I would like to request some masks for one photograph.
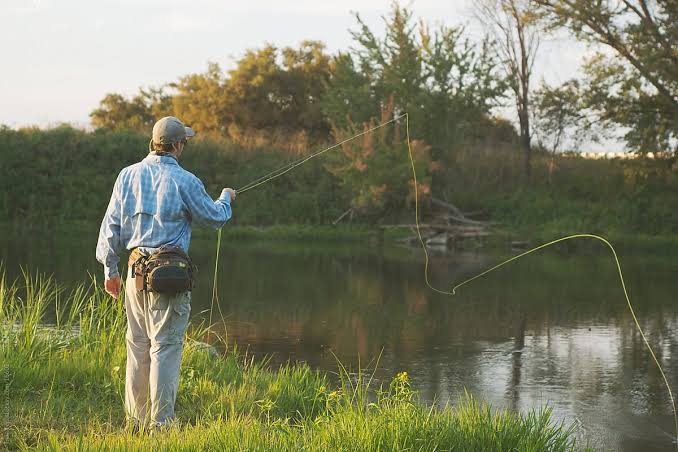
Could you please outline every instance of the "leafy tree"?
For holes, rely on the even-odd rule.
[[[294,130],[307,130],[321,138],[327,138],[329,131],[329,126],[322,112],[321,99],[325,91],[330,72],[330,57],[325,52],[325,45],[317,41],[303,41],[298,50],[288,47],[282,50],[283,62],[283,74],[281,82],[281,92],[287,95],[289,99],[289,106],[283,110],[283,124]]]
[[[268,45],[261,49],[248,51],[244,57],[238,61],[237,67],[230,71],[224,87],[225,105],[225,119],[229,124],[229,134],[235,134],[250,129],[279,129],[289,132],[308,130],[323,138],[327,137],[329,127],[322,113],[320,102],[329,73],[330,59],[324,52],[324,44],[314,41],[304,41],[298,49],[286,48],[279,52],[273,45]],[[278,61],[281,55],[282,63]]]
[[[356,12],[355,16],[359,26],[359,30],[350,32],[354,39],[361,47],[357,48],[355,52],[363,73],[368,76],[379,99],[383,102],[396,94],[396,111],[407,111],[413,115],[418,115],[422,108],[421,101],[425,76],[423,70],[423,62],[421,46],[416,37],[416,25],[412,24],[412,12],[394,3],[391,18],[385,20],[386,25],[385,36],[383,40],[377,38]]]
[[[556,155],[566,144],[574,151],[578,150],[581,144],[587,140],[598,141],[596,115],[587,108],[581,85],[578,80],[571,80],[558,87],[551,87],[545,83],[533,94],[534,131],[540,146],[551,154],[548,165],[548,175],[547,180],[550,185],[553,180],[553,174],[557,166]]]
[[[352,122],[359,123],[368,122],[379,109],[379,102],[371,86],[369,77],[360,71],[351,55],[340,51],[330,62],[330,73],[321,102],[321,109],[326,118],[330,120],[334,126],[342,129],[348,127]]]
[[[408,157],[408,147],[402,121],[393,128],[382,128],[372,133],[363,135],[360,139],[349,141],[342,145],[341,152],[328,154],[326,167],[338,179],[340,187],[350,196],[351,208],[365,219],[373,221],[396,213],[413,202],[415,194],[410,161]],[[431,148],[421,140],[412,140],[411,144],[412,154],[418,178],[417,191],[421,202],[425,203],[431,193],[431,174],[438,168],[431,155]],[[345,129],[335,128],[332,133],[337,139],[342,141],[377,125],[378,121],[384,122],[393,116],[394,103],[392,98],[382,109],[379,121],[375,118],[363,124],[351,123]]]
[[[450,28],[442,26],[433,31],[422,23],[420,32],[425,74],[425,84],[423,120],[421,126],[423,135],[443,157],[456,143],[477,139],[476,132],[479,124],[488,122],[490,110],[497,105],[506,88],[505,80],[498,73],[498,63],[495,52],[489,40],[485,38],[478,46],[464,36],[465,28]]]
[[[235,69],[229,71],[229,79],[225,86],[225,117],[230,127],[251,128],[259,129],[271,127],[279,124],[278,112],[281,105],[280,95],[276,91],[275,84],[280,72],[276,59],[277,49],[271,45],[267,45],[259,50],[248,50],[245,55],[239,60]]]
[[[330,128],[320,105],[330,74],[330,57],[325,53],[323,44],[316,41],[305,41],[297,48],[286,47],[281,50],[269,45],[257,50],[249,50],[226,76],[217,64],[209,64],[206,72],[184,76],[177,81],[159,89],[144,90],[129,100],[119,94],[108,94],[90,115],[94,126],[116,130],[130,129],[147,133],[158,118],[167,115],[176,115],[201,133],[238,138],[253,131],[280,131],[287,135],[302,131],[310,133],[317,140],[327,140]]]
[[[581,85],[578,80],[571,80],[558,87],[552,87],[544,83],[534,94],[534,117],[535,133],[541,146],[553,154],[562,150],[566,144],[573,150],[577,150],[585,140],[597,140],[596,126],[589,111],[586,107]]]
[[[678,2],[674,0],[613,0],[599,1],[577,0],[533,0],[551,27],[565,27],[586,42],[601,44],[614,52],[613,55],[599,53],[588,62],[586,68],[588,88],[587,93],[589,107],[597,109],[603,123],[625,126],[629,130],[625,137],[630,148],[643,152],[660,152],[670,149],[678,136],[678,49]]]
[[[154,120],[151,110],[145,99],[142,95],[138,95],[129,100],[119,94],[110,93],[106,95],[100,103],[99,107],[90,114],[92,125],[97,128],[106,128],[117,131],[129,130],[140,131],[149,130],[149,125],[152,127]]]
[[[202,133],[211,133],[222,135],[226,133],[226,125],[225,121],[226,111],[224,92],[224,76],[217,63],[209,63],[207,71],[203,74],[193,74],[182,77],[178,82],[169,85],[176,90],[171,99],[174,114],[187,124]]]
[[[148,134],[157,118],[173,114],[170,96],[166,94],[165,89],[161,88],[140,89],[139,94],[128,100],[123,95],[112,93],[106,95],[100,103],[99,107],[90,113],[92,124],[95,128],[104,128],[116,131],[136,131]]]
[[[412,137],[430,142],[435,160],[448,160],[451,152],[466,136],[473,134],[473,125],[484,121],[505,90],[504,80],[497,74],[496,54],[486,40],[477,47],[464,37],[464,29],[441,26],[433,30],[424,23],[414,24],[411,11],[394,3],[390,16],[384,18],[386,31],[381,40],[356,13],[358,29],[351,32],[357,46],[348,54],[340,54],[333,61],[333,67],[323,104],[323,110],[335,127],[345,127],[352,122],[361,123],[381,116],[381,109],[393,98],[395,115],[406,111],[411,115]]]

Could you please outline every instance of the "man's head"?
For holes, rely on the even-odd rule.
[[[185,126],[178,118],[171,116],[167,116],[157,121],[153,128],[151,143],[149,145],[149,150],[153,151],[170,152],[179,157],[187,140],[195,135],[193,129]]]

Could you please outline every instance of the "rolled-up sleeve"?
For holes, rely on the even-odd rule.
[[[188,185],[188,189],[184,194],[184,201],[192,219],[201,225],[217,229],[221,228],[232,217],[231,202],[231,198],[229,192],[224,189],[218,199],[214,200],[208,195],[202,182],[196,177],[193,177]]]
[[[109,203],[104,217],[101,224],[96,251],[96,258],[104,267],[105,278],[110,279],[119,275],[118,264],[120,259],[117,254],[120,248],[121,209],[120,192],[120,174],[115,183]]]

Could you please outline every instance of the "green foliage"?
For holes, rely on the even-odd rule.
[[[496,221],[501,229],[537,238],[577,232],[630,235],[653,235],[662,234],[668,237],[678,232],[678,217],[672,207],[678,200],[678,175],[666,159],[593,160],[581,158],[577,154],[551,155],[541,152],[535,153],[532,185],[528,188],[523,186],[519,177],[520,160],[513,148],[475,149],[462,149],[444,195],[466,209],[483,211],[486,218]]]
[[[228,109],[223,94],[224,86],[224,80],[220,67],[212,62],[204,74],[193,74],[182,77],[177,83],[169,84],[175,90],[176,94],[170,97],[172,106],[172,115],[179,117],[187,124],[204,134],[224,134],[226,130],[224,117]]]
[[[271,44],[259,50],[251,50],[242,58],[225,83],[225,99],[226,107],[224,121],[229,125],[229,136],[246,133],[252,129],[268,129],[279,128],[288,134],[303,130],[308,131],[319,139],[327,138],[328,126],[321,112],[319,102],[323,92],[325,82],[329,75],[329,58],[324,52],[324,45],[316,41],[304,41],[298,49],[286,48],[282,50],[282,61],[278,62],[280,54]]]
[[[227,137],[234,141],[251,144],[249,135],[262,135],[268,142],[297,134],[308,135],[312,143],[328,139],[329,125],[322,111],[320,102],[325,90],[330,71],[330,57],[326,54],[322,43],[315,41],[303,41],[298,48],[287,47],[280,50],[270,44],[256,50],[248,50],[226,76],[217,64],[210,63],[206,72],[187,75],[178,80],[156,89],[144,90],[129,100],[118,94],[109,94],[101,101],[100,106],[90,114],[94,127],[118,131],[127,130],[148,133],[156,119],[166,115],[175,115],[190,125],[201,135],[216,137]]]
[[[541,146],[553,153],[563,150],[565,145],[570,149],[578,149],[587,140],[595,140],[599,137],[596,133],[596,126],[587,114],[588,110],[585,104],[581,84],[576,80],[571,80],[558,87],[551,87],[544,83],[534,94],[534,119],[535,133]]]
[[[406,211],[413,205],[415,196],[411,165],[408,153],[408,144],[405,138],[404,119],[400,123],[388,129],[381,128],[358,139],[343,144],[340,151],[327,156],[329,171],[337,177],[342,188],[350,196],[352,208],[365,220],[378,222],[396,213]],[[431,174],[435,166],[431,156],[430,146],[418,140],[413,140],[411,144],[412,156],[418,176],[418,193],[421,201],[426,200],[431,192]],[[353,125],[344,130],[335,129],[334,135],[340,142],[376,126],[374,121],[361,126]],[[392,113],[392,105],[382,111],[382,122],[388,119]]]
[[[92,123],[95,127],[105,127],[111,130],[136,130],[140,131],[152,127],[155,120],[150,113],[150,109],[141,94],[127,101],[121,94],[108,94],[101,100],[99,108],[95,109],[90,115]]]
[[[641,152],[665,152],[675,147],[675,141],[678,136],[678,60],[675,49],[678,45],[678,10],[675,0],[659,0],[651,3],[644,0],[592,2],[587,0],[536,0],[541,12],[552,27],[566,27],[579,39],[603,45],[613,51],[613,55],[598,53],[589,60],[585,68],[585,102],[587,107],[598,113],[600,121],[629,129],[624,137],[631,148]]]
[[[412,136],[433,146],[434,158],[439,159],[450,154],[457,144],[467,141],[472,129],[487,118],[490,108],[496,105],[506,88],[505,80],[498,75],[496,54],[487,40],[476,46],[466,37],[463,28],[440,26],[433,29],[424,23],[414,24],[411,11],[394,3],[390,16],[385,18],[385,37],[381,40],[356,13],[359,28],[351,33],[357,45],[351,56],[341,55],[343,76],[329,79],[333,108],[329,120],[341,127],[349,116],[356,123],[379,117],[383,106],[393,102],[395,113],[408,111],[412,118],[419,118],[412,125]],[[338,99],[344,99],[346,107],[359,107],[340,109]],[[365,113],[367,107],[372,107],[372,114]],[[362,107],[359,99],[356,94],[363,95]],[[350,58],[357,60],[356,65],[349,62]]]
[[[435,197],[451,200],[465,211],[482,211],[484,218],[497,222],[505,230],[571,232],[575,231],[659,234],[675,234],[678,221],[674,207],[678,201],[678,174],[667,159],[600,160],[582,159],[575,154],[555,155],[535,153],[532,186],[524,188],[521,175],[522,160],[514,145],[499,146],[491,135],[487,144],[460,146],[448,165],[441,168],[425,143],[414,139],[411,144],[419,179],[419,193],[423,216],[427,215],[433,175],[440,177]],[[116,175],[123,167],[141,160],[147,153],[148,137],[130,132],[84,131],[63,126],[48,130],[0,128],[0,204],[4,221],[20,224],[91,224],[99,222],[105,210]],[[382,129],[306,163],[288,174],[245,193],[237,201],[232,225],[329,225],[351,206],[355,209],[354,221],[360,223],[413,221],[413,186],[403,123]],[[224,141],[197,140],[189,143],[181,161],[182,166],[202,179],[208,191],[215,197],[225,185],[238,188],[298,158],[288,152],[271,149],[249,149]],[[363,131],[362,126],[352,125],[350,129],[336,130],[339,137]]]
[[[50,130],[24,129],[16,131],[6,128],[0,128],[0,151],[3,157],[0,161],[0,197],[5,219],[18,222],[53,222],[77,219],[95,220],[101,216],[106,207],[106,197],[110,195],[112,184],[119,169],[138,160],[143,151],[147,149],[148,142],[146,137],[130,133],[101,131],[89,133],[66,126],[61,126]]]
[[[345,128],[352,122],[361,123],[368,122],[380,108],[378,100],[373,94],[369,77],[360,71],[351,55],[347,53],[340,52],[330,62],[331,75],[327,83],[321,102],[321,108],[323,113],[336,127]]]
[[[0,203],[6,220],[19,223],[52,223],[82,221],[95,222],[100,220],[104,212],[117,174],[124,167],[141,160],[146,156],[149,137],[134,133],[100,130],[90,133],[64,126],[49,130],[0,128],[0,175]],[[238,207],[234,222],[241,224],[256,224],[261,225],[278,223],[311,224],[327,223],[334,219],[344,210],[349,201],[341,192],[333,176],[316,160],[296,169],[292,177],[282,177],[247,194],[247,200]],[[200,177],[209,191],[215,198],[224,186],[241,187],[262,175],[287,163],[295,156],[285,152],[268,149],[248,150],[239,145],[202,140],[190,142],[182,158],[182,166]]]
[[[141,89],[139,94],[128,100],[119,94],[107,94],[101,102],[99,107],[90,114],[92,125],[98,128],[105,128],[115,131],[128,131],[149,132],[156,120],[164,116],[170,115],[172,111],[172,98],[165,93],[163,88],[156,89],[152,88],[147,90]]]

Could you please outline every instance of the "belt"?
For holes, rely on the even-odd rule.
[[[128,265],[130,266],[134,264],[136,262],[142,257],[149,257],[152,253],[152,251],[142,251],[141,247],[136,247],[131,250],[130,255],[128,261]]]

